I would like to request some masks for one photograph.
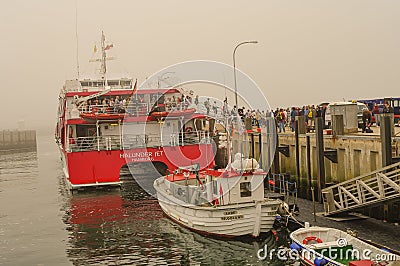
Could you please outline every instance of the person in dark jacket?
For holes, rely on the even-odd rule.
[[[362,133],[366,132],[367,133],[371,133],[371,129],[370,128],[372,121],[372,115],[368,108],[364,108],[363,110],[362,117],[363,122],[362,129]]]
[[[383,109],[383,113],[394,113],[393,107],[390,106],[388,102],[385,102],[384,106],[385,104],[385,107]]]

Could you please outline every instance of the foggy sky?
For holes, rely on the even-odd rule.
[[[79,63],[82,77],[93,72],[94,66],[87,62],[93,56],[93,44],[99,41],[101,30],[105,32],[108,41],[114,44],[112,54],[118,58],[109,67],[111,72],[119,72],[142,81],[153,73],[167,66],[189,60],[211,60],[232,64],[232,52],[237,43],[247,40],[258,40],[260,44],[241,46],[236,53],[236,66],[250,76],[262,89],[272,107],[312,104],[323,102],[399,95],[400,2],[395,0],[359,0],[335,1],[313,0],[291,1],[278,0],[236,1],[229,0],[207,1],[143,1],[121,0],[110,1],[96,0],[61,1],[39,0],[16,0],[3,3],[0,10],[1,48],[0,74],[2,83],[0,108],[1,120],[0,129],[15,128],[18,120],[24,119],[27,128],[54,128],[56,117],[58,94],[65,80],[77,78],[77,67],[75,28],[76,5],[78,10]]]

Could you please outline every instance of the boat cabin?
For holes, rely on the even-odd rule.
[[[189,167],[181,167],[174,172],[166,176],[165,178],[169,191],[175,198],[188,204],[199,205],[225,205],[259,201],[264,200],[264,189],[263,182],[264,178],[267,173],[259,171],[250,170],[242,172],[236,170],[232,168],[231,170],[221,169],[216,170],[210,169],[200,172]]]

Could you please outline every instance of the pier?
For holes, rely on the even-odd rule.
[[[277,167],[272,167],[272,173],[287,176],[288,180],[296,181],[300,197],[311,199],[311,188],[315,188],[315,197],[317,201],[325,204],[325,216],[336,216],[354,211],[382,220],[392,222],[400,222],[400,190],[398,174],[400,149],[400,127],[385,127],[384,123],[379,127],[373,127],[373,133],[332,134],[330,130],[318,130],[318,124],[314,132],[307,133],[300,130],[278,134],[278,154],[274,163]]]
[[[36,142],[36,130],[0,130],[0,152],[16,151],[25,150],[36,150],[37,145]]]

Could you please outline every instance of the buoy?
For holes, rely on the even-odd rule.
[[[318,243],[322,243],[322,240],[320,238],[313,236],[308,236],[310,237],[306,237],[303,241],[303,244],[308,244],[309,241],[316,241]]]

